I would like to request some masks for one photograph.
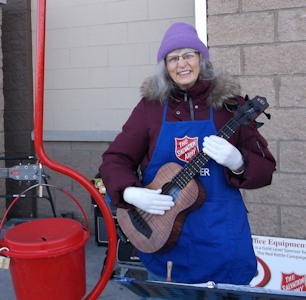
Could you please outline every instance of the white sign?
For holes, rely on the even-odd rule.
[[[253,235],[253,246],[258,262],[257,274],[250,283],[251,286],[256,287],[264,287],[268,289],[298,291],[306,291],[306,240],[302,240],[276,237],[261,236]]]

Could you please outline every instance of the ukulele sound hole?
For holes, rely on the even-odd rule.
[[[172,182],[167,182],[162,188],[162,194],[169,195],[173,197],[173,201],[175,202],[175,201],[179,196],[181,190],[180,188],[176,183]]]

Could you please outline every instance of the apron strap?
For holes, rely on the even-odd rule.
[[[163,122],[166,121],[167,110],[168,106],[168,100],[166,100],[165,103],[163,115]]]

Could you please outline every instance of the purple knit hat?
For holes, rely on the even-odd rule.
[[[191,25],[183,22],[179,22],[173,24],[167,31],[164,36],[157,55],[157,61],[158,63],[165,58],[167,54],[175,50],[185,48],[190,48],[199,51],[206,60],[209,60],[209,53],[207,48],[204,44],[199,38],[196,29]]]

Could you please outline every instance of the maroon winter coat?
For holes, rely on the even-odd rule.
[[[142,98],[123,127],[121,132],[103,155],[103,162],[99,169],[109,196],[115,206],[120,207],[128,207],[127,203],[123,201],[122,194],[124,189],[129,186],[143,186],[139,177],[138,166],[142,172],[149,163],[152,156],[162,123],[164,105],[158,100],[151,99],[149,84],[145,81],[143,88],[145,97]],[[229,99],[236,95],[237,86],[227,77],[219,77],[215,83],[205,82],[199,82],[186,92],[178,91],[174,92],[170,98],[167,113],[167,121],[178,121],[191,120],[190,105],[187,99],[191,98],[192,102],[195,120],[202,120],[209,119],[209,108],[214,106],[214,123],[218,132],[234,115],[227,104]],[[248,189],[256,189],[270,184],[276,165],[275,160],[267,147],[267,142],[259,133],[256,127],[256,122],[243,126],[228,140],[239,149],[245,162],[245,172],[241,175],[234,175],[229,169],[224,168],[227,180],[233,187]],[[240,105],[246,104],[241,96],[236,97]],[[199,141],[199,149],[202,149],[202,141]]]

